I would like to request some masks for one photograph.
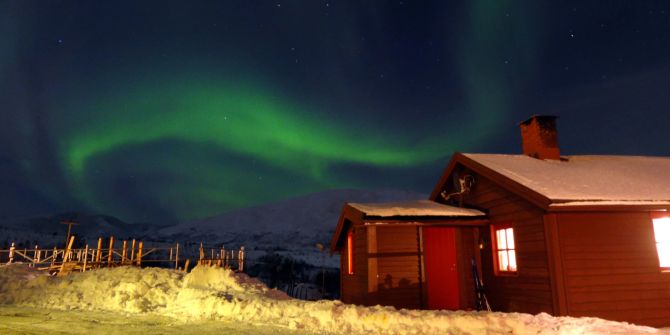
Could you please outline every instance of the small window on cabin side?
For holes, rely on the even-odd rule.
[[[498,274],[513,273],[517,272],[516,252],[515,247],[514,230],[510,227],[506,227],[504,228],[494,228],[494,239],[495,243],[494,248],[494,256],[496,259],[496,269]]]
[[[659,216],[652,219],[655,239],[659,262],[660,267],[665,269],[670,270],[670,216]]]
[[[352,275],[354,274],[353,261],[353,230],[350,230],[347,235],[347,274]]]

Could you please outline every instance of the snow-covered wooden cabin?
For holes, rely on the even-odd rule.
[[[493,310],[510,312],[549,313],[554,315],[593,316],[654,326],[670,326],[670,157],[612,156],[560,156],[557,144],[554,117],[535,116],[521,124],[524,155],[476,154],[455,153],[428,200],[396,204],[345,204],[331,243],[331,251],[341,254],[341,299],[346,302],[368,305],[378,304],[409,308],[474,309],[474,293],[471,264],[473,258],[478,266]]]

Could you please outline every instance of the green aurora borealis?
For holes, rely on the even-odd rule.
[[[248,3],[222,2],[122,2],[108,3],[12,1],[0,2],[0,98],[3,108],[0,114],[0,201],[0,219],[77,210],[108,214],[130,221],[163,223],[196,219],[239,208],[334,188],[405,189],[428,194],[453,151],[519,152],[515,123],[536,112],[553,113],[566,105],[555,94],[583,84],[593,86],[622,59],[632,59],[627,72],[636,72],[640,64],[656,64],[670,51],[657,47],[658,59],[643,59],[627,45],[639,40],[639,35],[613,36],[623,44],[592,51],[593,44],[573,37],[585,36],[599,9],[537,2],[479,0],[463,2],[432,2],[284,1]],[[576,120],[591,112],[595,117],[626,103],[605,102],[595,108],[587,102],[570,104]],[[623,6],[596,17],[604,23],[631,9]],[[553,13],[588,14],[578,19],[564,20]],[[640,150],[623,141],[620,150]]]
[[[330,188],[355,187],[375,187],[375,181],[353,180],[331,173],[333,167],[346,164],[384,168],[410,169],[433,162],[458,145],[442,134],[430,134],[430,127],[417,135],[397,129],[375,129],[374,125],[362,124],[355,128],[347,127],[347,121],[332,120],[297,103],[264,93],[261,87],[201,83],[168,83],[158,86],[149,85],[94,103],[98,99],[76,101],[84,106],[67,106],[68,111],[95,108],[95,117],[84,121],[85,127],[73,127],[72,123],[59,124],[55,119],[54,125],[67,134],[58,145],[59,156],[73,194],[82,194],[89,205],[100,210],[110,208],[102,204],[113,203],[114,193],[106,200],[104,191],[118,175],[132,176],[139,192],[172,209],[178,219],[212,215],[219,211]],[[156,173],[165,174],[170,183],[144,185],[143,180],[151,179]],[[115,167],[111,176],[104,176],[110,165]],[[123,211],[121,206],[114,211]]]

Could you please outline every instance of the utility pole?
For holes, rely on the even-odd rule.
[[[68,225],[68,229],[67,234],[65,246],[66,244],[66,247],[69,242],[71,234],[71,229],[72,225],[78,225],[80,224],[76,222],[71,220],[64,220],[60,221],[60,224],[67,225]]]

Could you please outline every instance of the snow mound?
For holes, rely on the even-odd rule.
[[[400,310],[383,306],[366,307],[344,304],[338,301],[323,301],[311,302],[292,299],[281,292],[268,288],[253,278],[224,269],[198,266],[189,274],[166,269],[123,267],[77,273],[64,277],[51,277],[20,264],[0,267],[0,304],[54,309],[111,311],[136,314],[156,314],[188,321],[207,320],[224,320],[277,325],[311,332],[331,334],[572,334],[662,334],[661,330],[594,318],[559,318],[544,314],[534,315],[515,313],[493,313],[481,312]]]

